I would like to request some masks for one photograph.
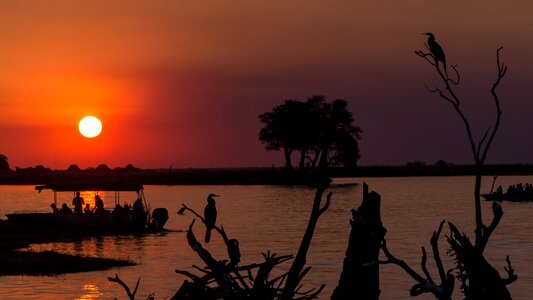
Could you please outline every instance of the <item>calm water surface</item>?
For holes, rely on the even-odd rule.
[[[314,190],[301,187],[257,186],[145,186],[145,193],[152,207],[166,207],[171,215],[166,227],[177,232],[139,236],[130,235],[94,238],[75,243],[59,243],[30,246],[35,252],[50,249],[65,253],[128,259],[138,262],[137,266],[102,271],[52,276],[0,276],[0,299],[125,299],[125,295],[119,286],[106,280],[117,272],[125,282],[133,287],[138,277],[142,277],[138,295],[141,300],[154,291],[157,299],[169,298],[174,294],[185,278],[175,273],[174,269],[183,269],[195,272],[190,266],[203,264],[188,246],[184,231],[192,220],[191,216],[179,216],[174,213],[185,203],[199,212],[203,211],[208,193],[216,193],[222,196],[217,202],[220,222],[231,238],[237,238],[240,242],[243,264],[260,261],[262,252],[270,250],[279,254],[295,253],[306,226]],[[367,182],[371,189],[382,194],[382,220],[388,231],[386,236],[389,248],[394,255],[405,260],[415,269],[419,268],[421,246],[429,247],[429,238],[442,219],[454,222],[463,232],[473,233],[473,177],[413,177],[408,178],[373,178],[343,179],[342,182]],[[327,285],[320,299],[329,299],[339,277],[350,228],[349,224],[350,210],[360,204],[362,191],[361,186],[331,187],[334,194],[330,208],[320,219],[307,260],[313,268],[304,280],[304,287],[316,287],[323,283]],[[533,220],[533,203],[503,203],[504,216],[500,225],[494,233],[486,251],[489,260],[501,273],[505,264],[505,255],[510,255],[520,280],[509,287],[514,299],[530,299],[533,294]],[[36,193],[32,186],[0,186],[0,215],[17,210],[46,210],[52,200],[52,192]],[[414,281],[395,265],[381,266],[381,279],[382,299],[412,299],[408,292]],[[207,246],[217,258],[225,257],[223,242],[217,237]],[[519,177],[498,177],[498,184],[506,185],[521,182],[533,182],[533,176]],[[490,223],[490,203],[484,201],[485,223]],[[121,200],[134,200],[135,194],[121,193]],[[483,189],[489,191],[493,178],[485,178]],[[58,201],[70,203],[72,195],[66,193]],[[202,226],[195,226],[195,233],[201,238],[204,233]],[[447,248],[445,240],[440,240],[442,254]],[[417,299],[434,299],[428,295],[422,295]],[[461,299],[457,285],[455,299]],[[447,258],[446,267],[451,267],[451,261]],[[435,267],[430,264],[430,270],[435,271]],[[106,195],[108,199],[113,199],[113,195]],[[93,195],[85,194],[86,199]]]

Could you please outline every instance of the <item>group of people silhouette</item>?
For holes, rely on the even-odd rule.
[[[98,213],[107,212],[104,208],[104,203],[99,195],[95,195],[95,205],[92,209],[90,203],[86,203],[82,197],[80,196],[80,192],[76,192],[75,196],[72,201],[72,205],[74,206],[74,211],[66,204],[68,203],[63,203],[60,209],[57,208],[56,204],[50,204],[54,214],[55,213],[70,214],[75,213],[73,214],[92,213]],[[83,208],[84,203],[86,208]]]
[[[506,194],[516,195],[525,194],[533,194],[533,184],[526,183],[526,184],[519,183],[515,185],[509,185],[506,191]],[[497,188],[495,193],[501,195],[503,194],[503,189],[501,185],[500,184]]]

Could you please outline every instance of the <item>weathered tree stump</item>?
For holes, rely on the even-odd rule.
[[[379,194],[375,192],[368,193],[368,186],[365,182],[363,185],[363,200],[358,210],[352,209],[351,232],[342,271],[338,285],[334,291],[331,300],[356,299],[364,299],[368,300],[379,299],[380,292],[379,285],[379,259],[380,246],[386,232],[386,229],[382,226],[380,212],[380,206],[381,198]]]

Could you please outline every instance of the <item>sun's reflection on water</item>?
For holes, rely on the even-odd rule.
[[[104,295],[100,290],[99,287],[93,284],[84,284],[82,288],[83,293],[84,294],[74,299],[78,300],[91,299],[96,299]]]

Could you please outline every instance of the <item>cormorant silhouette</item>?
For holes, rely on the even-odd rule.
[[[427,41],[430,52],[432,53],[435,60],[435,64],[436,64],[438,68],[438,62],[441,61],[444,67],[444,71],[446,75],[446,77],[448,77],[447,72],[446,61],[444,52],[441,46],[436,42],[435,37],[431,32],[423,33],[423,34],[429,36]]]
[[[211,231],[214,227],[216,222],[217,215],[216,204],[214,197],[219,197],[218,195],[214,194],[209,194],[207,198],[207,200],[208,204],[206,206],[204,210],[204,216],[206,228],[205,239],[205,243],[209,243],[210,241]]]
[[[229,266],[234,267],[240,262],[241,255],[239,247],[239,243],[237,239],[230,239],[227,243],[227,248],[228,254],[230,259]]]

